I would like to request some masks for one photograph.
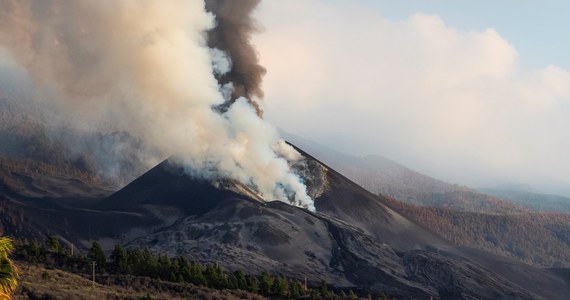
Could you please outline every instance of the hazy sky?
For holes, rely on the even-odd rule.
[[[265,117],[285,130],[352,154],[381,154],[422,172],[454,183],[483,186],[499,183],[526,183],[538,187],[566,186],[570,192],[570,65],[570,40],[568,36],[570,3],[560,1],[403,1],[272,0],[263,2],[257,15],[265,30],[254,38],[263,64],[268,70],[264,86],[266,92]]]

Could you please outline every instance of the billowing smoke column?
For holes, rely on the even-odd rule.
[[[41,0],[0,0],[0,45],[33,79],[38,89],[48,91],[57,106],[74,116],[68,123],[114,128],[131,133],[155,148],[164,158],[174,153],[191,172],[209,179],[223,178],[237,180],[255,189],[267,200],[281,200],[312,209],[314,205],[299,177],[291,172],[289,165],[299,158],[299,154],[283,142],[274,128],[259,117],[250,100],[240,96],[261,96],[259,85],[264,70],[257,64],[253,49],[245,50],[232,36],[234,23],[238,28],[235,38],[247,40],[252,22],[249,16],[257,1],[208,1],[208,10],[220,14],[217,20],[207,11],[203,1],[193,0],[107,0],[85,1]],[[242,22],[234,18],[228,19],[234,9],[244,18]],[[223,81],[220,85],[215,77]],[[243,8],[236,3],[244,3]]]
[[[231,66],[229,71],[223,74],[217,74],[218,81],[223,85],[230,84],[234,87],[227,104],[222,107],[225,108],[240,97],[247,97],[256,108],[259,114],[262,114],[259,106],[253,101],[254,97],[263,98],[263,92],[261,88],[262,77],[266,72],[265,68],[259,65],[257,55],[253,47],[250,42],[250,33],[256,29],[255,21],[250,15],[260,1],[261,0],[206,0],[206,9],[214,14],[217,25],[208,32],[208,45],[212,48],[218,49],[226,53],[231,59]]]

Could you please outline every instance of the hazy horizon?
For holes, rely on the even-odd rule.
[[[415,2],[407,6],[379,1],[334,1],[313,0],[309,1],[263,1],[256,14],[262,31],[253,37],[261,62],[268,70],[264,83],[265,99],[263,106],[266,119],[284,130],[349,154],[363,155],[374,154],[385,156],[424,174],[453,183],[476,187],[486,187],[501,184],[527,184],[542,192],[570,195],[570,143],[565,130],[570,127],[570,73],[563,52],[569,46],[562,40],[562,29],[555,26],[561,22],[561,5],[524,4],[514,13],[508,14],[512,2],[495,5],[488,1],[472,5],[464,4],[445,5],[440,1],[431,5]],[[542,37],[528,30],[530,20],[525,19],[536,11],[535,29],[549,32]],[[557,39],[561,42],[548,48],[539,43]]]

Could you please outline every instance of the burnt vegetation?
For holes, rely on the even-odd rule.
[[[514,258],[522,262],[539,267],[570,267],[570,215],[557,213],[527,213],[506,215],[458,211],[450,208],[434,207],[424,207],[405,203],[391,198],[387,198],[391,206],[410,218],[439,234],[456,245],[467,246]]]

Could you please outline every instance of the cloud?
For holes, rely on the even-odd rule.
[[[265,116],[284,130],[323,142],[343,151],[363,154],[374,153],[383,154],[420,171],[453,182],[475,185],[484,185],[507,181],[521,181],[533,184],[542,184],[555,181],[570,186],[570,140],[566,131],[570,126],[570,72],[554,65],[534,70],[525,70],[515,47],[492,28],[481,31],[462,31],[449,26],[438,16],[417,13],[401,21],[388,20],[378,11],[353,2],[307,1],[268,1],[263,3],[257,15],[266,30],[253,40],[260,53],[261,62],[268,70],[264,86],[266,93]]]

